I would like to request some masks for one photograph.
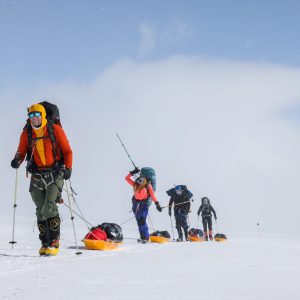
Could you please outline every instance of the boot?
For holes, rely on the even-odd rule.
[[[49,256],[54,256],[58,254],[59,249],[60,229],[60,225],[61,221],[59,215],[56,216],[48,219],[49,236],[50,240],[49,246],[46,250],[46,255]]]
[[[46,252],[45,255],[48,256],[56,256],[58,254],[59,250],[59,240],[55,240],[51,242],[50,246],[46,248]]]
[[[180,242],[184,241],[183,240],[183,236],[182,232],[179,232],[178,239],[175,241]]]
[[[143,244],[147,244],[149,242],[149,238],[142,237],[138,239],[137,242]]]
[[[46,255],[46,251],[47,247],[49,247],[50,242],[48,226],[48,221],[46,220],[44,221],[37,221],[37,224],[39,232],[39,238],[42,244],[41,248],[39,250],[39,254],[42,255]]]
[[[204,241],[208,241],[208,238],[207,231],[204,231]]]
[[[212,230],[209,230],[209,238],[212,242],[213,238],[213,234]]]

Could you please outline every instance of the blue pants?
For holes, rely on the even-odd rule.
[[[149,239],[149,233],[148,226],[146,222],[147,217],[148,213],[148,205],[147,201],[139,201],[133,200],[133,203],[132,210],[134,213],[138,226],[141,239]]]
[[[178,208],[180,209],[174,209],[174,213],[176,224],[176,228],[178,232],[180,238],[182,235],[182,228],[186,237],[187,237],[188,231],[188,227],[189,227],[187,223],[187,214],[186,210]]]

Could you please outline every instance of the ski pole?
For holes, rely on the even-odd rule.
[[[128,157],[131,161],[134,167],[137,168],[137,167],[133,161],[125,146],[122,141],[119,135],[118,134],[117,132],[116,134],[122,146],[127,154]]]
[[[84,221],[84,222],[92,227],[94,227],[94,225],[90,223],[79,214],[75,211],[72,209],[72,212]],[[67,204],[63,203],[66,207],[70,209],[70,208]],[[90,230],[89,226],[88,229]]]
[[[192,198],[191,200],[190,200],[183,202],[175,204],[172,204],[175,206],[181,205],[187,203],[191,202],[192,201],[193,202]],[[172,205],[167,205],[168,206],[163,206],[161,207],[162,209],[172,207]]]
[[[198,214],[197,221],[197,227],[195,228],[199,229],[199,218],[200,216]]]
[[[156,229],[154,227],[149,213],[148,212],[148,217],[151,224],[153,230],[156,231]]]
[[[260,224],[258,221],[256,225],[257,225],[258,233],[258,237],[260,241],[261,239],[261,231]]]
[[[18,178],[18,169],[16,169],[15,186],[14,194],[13,205],[13,223],[12,240],[8,243],[12,244],[12,249],[13,251],[13,246],[16,242],[17,243],[14,239],[15,229],[15,218],[17,203],[16,204],[17,198],[17,194]]]
[[[69,182],[65,181],[66,185],[67,192],[67,196],[68,200],[70,213],[72,224],[75,240],[77,252],[74,254],[79,255],[83,253],[79,251],[77,239],[75,228],[74,221],[73,210],[71,206],[70,196],[69,192],[68,183]]]
[[[216,230],[218,234],[218,224],[216,218],[215,220]]]
[[[85,219],[86,220],[83,215],[83,214],[76,200],[74,195],[78,195],[77,194],[74,190],[71,183],[71,180],[69,179],[71,194],[71,196],[81,216],[84,221]],[[88,224],[88,223],[89,222],[85,221],[86,223],[87,228],[89,229]]]
[[[173,226],[172,217],[170,216],[171,227],[172,231],[173,241],[175,241],[174,234]]]

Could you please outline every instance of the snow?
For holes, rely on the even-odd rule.
[[[230,237],[227,242],[221,243],[212,242],[202,243],[183,243],[155,244],[139,245],[132,239],[125,239],[123,245],[119,250],[102,252],[85,250],[82,241],[78,241],[82,255],[77,256],[72,227],[70,220],[64,220],[62,227],[61,249],[58,257],[38,257],[39,244],[37,231],[33,232],[33,220],[17,216],[16,223],[16,243],[13,250],[8,242],[11,238],[11,220],[6,217],[2,217],[0,223],[2,230],[0,234],[0,299],[84,299],[146,299],[257,299],[300,299],[299,283],[300,273],[300,240],[288,238],[270,238]],[[125,237],[135,238],[138,234],[134,229],[135,223],[131,226],[124,226]],[[76,227],[78,239],[82,238],[86,230],[77,220]]]

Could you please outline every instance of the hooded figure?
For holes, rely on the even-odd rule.
[[[18,169],[27,155],[27,171],[31,173],[30,192],[33,201],[36,207],[36,212],[39,235],[42,245],[39,251],[40,255],[56,255],[59,249],[60,227],[60,219],[57,205],[57,201],[60,197],[64,181],[70,178],[72,167],[72,151],[66,136],[62,127],[47,119],[46,111],[43,105],[39,104],[34,104],[28,108],[28,121],[21,135],[17,152],[11,163],[12,168]]]
[[[189,228],[187,219],[191,204],[191,199],[194,195],[189,191],[185,185],[178,185],[173,188],[167,191],[167,195],[171,196],[169,203],[169,215],[171,218],[172,212],[172,207],[174,204],[174,213],[176,224],[176,228],[178,232],[178,237],[177,241],[183,241],[183,235],[184,232],[185,239],[188,240],[188,228]]]
[[[162,209],[156,197],[151,183],[148,183],[145,177],[141,174],[139,169],[135,168],[134,170],[129,172],[125,179],[133,188],[133,192],[134,194],[132,200],[132,210],[135,216],[139,230],[140,235],[140,239],[138,239],[138,242],[145,243],[149,242],[149,231],[148,226],[146,221],[148,214],[149,204],[150,200],[154,202],[158,211],[161,213]]]
[[[202,203],[197,213],[197,214],[199,217],[201,212],[203,226],[204,236],[204,240],[207,241],[208,239],[208,229],[209,231],[209,236],[210,240],[213,240],[212,223],[212,212],[216,221],[217,219],[216,213],[213,207],[211,206],[210,201],[207,197],[203,197],[201,200],[201,204]]]

